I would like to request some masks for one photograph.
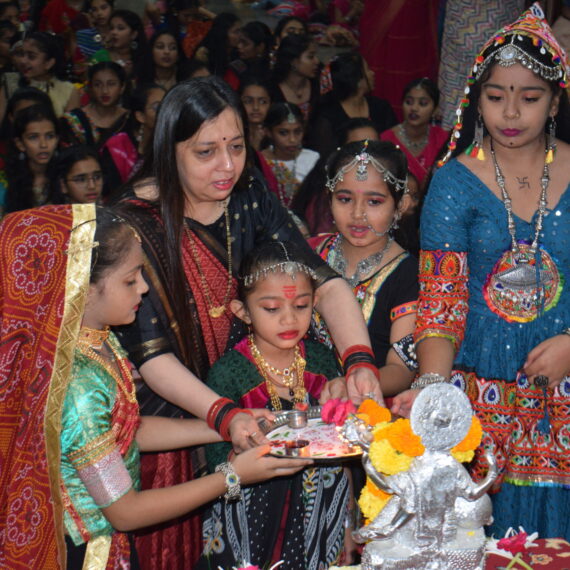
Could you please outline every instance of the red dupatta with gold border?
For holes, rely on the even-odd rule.
[[[95,225],[84,223],[95,218],[94,205],[48,206],[7,215],[0,228],[0,566],[16,570],[40,569],[45,570],[66,568],[62,502],[59,478],[61,409],[71,369],[76,338],[81,324],[89,278],[90,261]]]

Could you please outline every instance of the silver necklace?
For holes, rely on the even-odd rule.
[[[426,146],[428,142],[430,129],[428,124],[428,128],[423,138],[419,141],[413,141],[409,138],[403,124],[398,125],[398,132],[401,139],[404,144],[407,148],[418,150]]]
[[[528,263],[535,255],[538,248],[539,237],[543,227],[543,222],[547,206],[547,190],[550,182],[549,171],[549,167],[545,159],[542,176],[540,180],[541,188],[541,192],[538,205],[538,214],[536,222],[534,238],[527,253],[522,253],[519,243],[517,242],[515,224],[512,208],[512,201],[506,189],[504,176],[499,166],[494,149],[492,138],[490,144],[490,149],[495,171],[496,182],[500,189],[507,216],[508,229],[511,239],[511,250],[519,263]]]
[[[346,275],[346,271],[348,264],[342,248],[343,236],[339,233],[331,249],[336,254],[328,261],[331,267],[338,273],[342,275],[352,288],[356,287],[361,281],[363,277],[367,275],[376,267],[380,265],[385,255],[390,247],[393,240],[392,235],[388,239],[385,246],[381,251],[374,253],[358,262],[355,273],[350,277]]]

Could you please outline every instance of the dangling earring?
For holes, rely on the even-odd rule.
[[[21,150],[18,156],[18,157],[20,161],[24,161],[26,156],[24,152],[22,151]]]
[[[401,211],[398,209],[395,214],[392,222],[389,229],[390,233],[391,233],[399,228],[399,222],[401,218]]]
[[[483,149],[483,139],[484,127],[482,119],[481,114],[479,113],[475,126],[474,138],[472,144],[466,149],[465,153],[469,156],[474,157],[481,161],[485,160],[485,155]]]
[[[138,46],[138,42],[135,40],[134,39],[131,43],[131,48],[132,50],[136,50]]]
[[[550,123],[548,133],[548,147],[545,160],[546,164],[550,164],[553,162],[556,150],[556,137],[555,139],[556,131],[556,123],[555,119],[551,115],[550,119]]]

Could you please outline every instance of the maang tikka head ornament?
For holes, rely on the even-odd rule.
[[[446,155],[438,163],[438,167],[446,163],[450,158],[457,145],[463,126],[463,116],[470,103],[471,86],[480,79],[489,66],[494,63],[504,67],[509,67],[517,63],[530,70],[548,82],[557,81],[562,89],[569,87],[570,67],[566,53],[554,37],[540,5],[536,2],[514,22],[506,26],[493,35],[478,54],[467,78],[464,94],[456,111],[456,121],[452,131]],[[477,143],[465,150],[468,155],[483,157]],[[551,151],[547,161],[551,162],[553,158]]]
[[[356,154],[352,160],[338,170],[338,171],[332,178],[327,174],[326,188],[332,193],[335,189],[338,183],[344,179],[344,175],[351,170],[356,167],[355,177],[357,181],[366,181],[368,178],[368,166],[371,165],[382,177],[384,181],[394,186],[397,192],[401,192],[408,193],[407,178],[401,180],[395,176],[382,164],[368,152],[369,141],[365,139],[362,149]]]
[[[294,114],[291,108],[288,103],[285,103],[288,113],[287,116],[287,123],[291,124],[297,122],[297,119]]]
[[[313,269],[307,265],[301,262],[291,260],[288,252],[285,243],[279,241],[277,242],[281,247],[284,253],[285,261],[275,263],[266,266],[250,274],[243,276],[243,282],[245,287],[249,287],[259,280],[265,278],[271,273],[285,273],[295,281],[297,273],[303,273],[313,280],[317,280],[317,275]]]

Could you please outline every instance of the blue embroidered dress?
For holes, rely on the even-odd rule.
[[[420,296],[416,341],[432,336],[448,337],[458,349],[452,379],[467,392],[485,430],[483,445],[495,452],[502,473],[500,493],[494,496],[494,533],[500,536],[511,526],[523,525],[528,532],[538,531],[542,537],[570,537],[570,419],[570,378],[566,377],[556,390],[547,389],[547,398],[520,371],[529,352],[544,340],[557,335],[570,324],[570,303],[569,284],[563,282],[570,277],[570,185],[553,210],[547,210],[539,240],[539,254],[533,264],[553,277],[547,285],[537,287],[537,302],[531,305],[507,298],[496,301],[500,287],[492,287],[493,278],[505,269],[497,263],[511,247],[505,207],[500,199],[460,162],[453,160],[437,172],[432,181],[423,210],[421,227]],[[515,216],[517,240],[533,241],[537,212],[530,223]],[[487,467],[479,454],[472,468],[474,475],[481,478]],[[547,407],[551,430],[545,434],[537,427],[544,415]]]

